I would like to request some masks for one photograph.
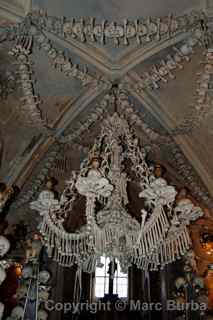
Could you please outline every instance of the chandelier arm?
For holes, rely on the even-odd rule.
[[[156,207],[153,213],[148,221],[145,225],[141,233],[140,234],[140,242],[145,242],[147,250],[146,249],[146,254],[149,254],[152,249],[160,242],[164,239],[165,235],[167,232],[169,227],[169,223],[164,210],[162,207]],[[147,236],[149,240],[147,244]],[[154,246],[150,246],[151,243]],[[138,242],[139,244],[139,238],[138,240],[137,244]]]

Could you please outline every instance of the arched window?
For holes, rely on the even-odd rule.
[[[97,298],[101,298],[109,294],[118,295],[119,298],[127,298],[128,294],[128,274],[121,271],[121,268],[118,260],[116,258],[114,262],[115,267],[113,272],[114,276],[111,274],[110,259],[111,258],[105,257],[101,257],[99,262],[96,268],[95,281],[95,297]]]

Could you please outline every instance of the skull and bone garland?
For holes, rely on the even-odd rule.
[[[83,162],[79,175],[75,174],[68,183],[60,201],[56,203],[48,196],[48,201],[43,203],[43,209],[40,204],[43,197],[39,197],[37,209],[43,217],[40,229],[44,237],[50,255],[52,254],[55,260],[66,267],[75,264],[85,271],[94,272],[95,261],[103,254],[118,258],[126,267],[134,263],[141,269],[150,269],[154,270],[178,259],[187,252],[191,244],[187,229],[187,225],[198,218],[203,214],[201,209],[188,202],[175,207],[176,189],[168,184],[165,179],[154,177],[146,162],[144,150],[140,148],[138,141],[124,118],[115,113],[104,121],[101,133],[90,152],[88,158]],[[131,179],[127,167],[127,163],[131,163],[130,171],[136,180],[140,183],[141,189],[140,196],[145,200],[147,207],[142,204],[142,211],[141,222],[131,216],[127,208],[128,200],[128,183]],[[72,214],[72,208],[77,194],[86,198],[86,225],[75,232],[69,234],[64,227],[64,218]]]
[[[174,72],[177,70],[183,70],[185,62],[190,62],[192,54],[193,54],[194,50],[193,48],[199,43],[200,39],[195,37],[191,37],[178,47],[173,47],[171,54],[169,54],[163,59],[157,63],[152,66],[150,70],[145,71],[141,76],[141,80],[136,84],[134,86],[135,90],[139,93],[147,89],[154,89],[152,90],[160,89],[160,84],[163,83],[165,84],[172,80],[176,79]]]
[[[22,37],[24,38],[18,38],[15,47],[11,50],[10,50],[9,54],[15,57],[17,61],[18,67],[18,72],[20,76],[20,84],[24,95],[21,99],[21,109],[22,113],[26,116],[27,114],[27,119],[30,125],[36,126],[35,124],[43,131],[47,133],[51,129],[48,129],[44,121],[41,117],[41,112],[38,106],[40,102],[37,96],[35,96],[34,91],[33,85],[32,74],[29,57],[32,44],[32,37],[30,38]]]
[[[177,135],[181,133],[191,133],[195,129],[199,127],[206,119],[208,117],[212,107],[212,101],[213,103],[211,92],[211,86],[213,71],[213,53],[212,49],[208,49],[204,56],[204,61],[202,61],[203,66],[203,72],[198,74],[196,91],[195,94],[195,101],[193,105],[192,111],[190,115],[186,117],[184,121],[171,131],[171,135]]]
[[[96,105],[95,110],[90,112],[89,116],[83,124],[79,123],[78,129],[73,130],[65,136],[63,135],[58,138],[61,144],[66,146],[70,146],[82,149],[83,147],[75,143],[75,140],[83,134],[86,134],[89,129],[96,121],[100,121],[103,117],[105,110],[110,108],[113,103],[112,97],[110,94],[106,94],[103,99],[100,103]],[[44,182],[45,178],[48,174],[49,170],[54,164],[55,159],[60,152],[59,145],[57,144],[53,146],[53,150],[49,152],[47,157],[45,158],[45,162],[42,167],[40,174],[35,176],[37,177],[35,179],[34,176],[30,185],[30,190],[24,190],[24,192],[15,203],[13,206],[14,210],[22,206],[26,203],[30,201],[37,193],[41,186]]]
[[[44,308],[45,303],[49,300],[50,294],[51,286],[48,285],[51,277],[50,273],[46,270],[41,270],[43,271],[36,270],[35,265],[25,265],[22,271],[22,275],[20,281],[19,286],[16,292],[16,297],[18,301],[18,305],[12,309],[12,311],[9,317],[7,317],[7,320],[17,320],[24,319],[29,311],[28,310],[28,303],[32,304],[33,301],[35,305],[35,301],[36,303],[35,311],[37,320],[47,320],[48,316],[48,312]],[[34,283],[36,280],[37,284]],[[36,286],[38,287],[36,291]],[[32,310],[32,305],[30,306]]]
[[[42,10],[38,11],[34,11],[30,16],[30,18],[34,24],[39,26],[42,29],[55,34],[66,39],[67,41],[78,40],[82,42],[98,43],[102,45],[108,44],[116,46],[123,45],[130,45],[133,41],[138,45],[145,46],[151,43],[159,42],[164,39],[168,39],[180,33],[199,25],[200,21],[204,16],[203,12],[197,12],[193,11],[187,14],[180,16],[174,16],[170,14],[164,17],[149,17],[146,19],[137,19],[134,21],[129,21],[125,19],[122,24],[114,21],[110,22],[104,20],[100,23],[96,22],[94,17],[88,17],[90,18],[83,17],[79,19],[71,18],[64,18],[48,16],[47,12]]]
[[[46,52],[52,66],[56,69],[62,72],[68,77],[72,77],[78,80],[82,83],[83,86],[87,86],[93,83],[93,84],[97,84],[98,80],[94,77],[96,76],[88,73],[88,69],[84,64],[83,69],[82,71],[77,64],[73,64],[70,58],[66,57],[63,51],[59,51],[55,49],[50,40],[42,33],[38,33],[35,37],[40,49],[42,49]]]

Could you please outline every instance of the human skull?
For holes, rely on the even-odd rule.
[[[181,53],[185,56],[187,56],[191,54],[192,52],[192,47],[191,47],[187,44],[185,44],[181,46],[180,49]]]
[[[48,316],[48,313],[44,310],[40,310],[38,311],[38,315],[37,319],[40,320],[47,320]]]
[[[44,270],[45,271],[41,271],[39,274],[39,279],[40,283],[45,284],[49,281],[50,277],[50,273],[48,271]]]
[[[5,255],[9,250],[10,246],[10,241],[9,243],[8,239],[3,236],[0,236],[0,255],[1,257]]]
[[[17,290],[16,294],[18,299],[20,299],[24,298],[27,294],[27,289],[26,285],[21,285]]]
[[[47,288],[46,290],[42,288],[38,295],[39,296],[39,300],[46,301],[47,301],[50,295],[50,293],[49,293]]]
[[[194,285],[199,287],[200,288],[204,288],[205,284],[204,286],[204,279],[201,277],[195,277],[194,282],[193,280]]]
[[[25,266],[22,271],[22,276],[24,279],[28,279],[28,278],[32,277],[33,273],[32,267],[30,266]]]
[[[45,36],[42,34],[40,34],[37,38],[38,43],[43,43],[45,40]]]
[[[175,285],[177,289],[180,289],[182,286],[183,288],[186,282],[186,280],[184,278],[180,277],[175,280]]]
[[[12,311],[11,315],[12,319],[16,320],[20,320],[22,319],[24,314],[24,310],[23,307],[19,306],[16,306]]]
[[[190,47],[194,47],[197,43],[198,42],[197,38],[193,37],[195,38],[191,37],[187,40],[187,45]]]

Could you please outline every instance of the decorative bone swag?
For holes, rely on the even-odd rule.
[[[76,263],[80,269],[90,273],[94,272],[100,256],[104,255],[118,259],[125,270],[132,264],[136,264],[138,268],[156,270],[174,261],[187,253],[191,246],[191,242],[187,229],[187,225],[198,218],[203,214],[201,209],[188,202],[175,204],[176,192],[175,188],[169,185],[165,179],[154,177],[145,160],[145,152],[140,146],[137,138],[124,117],[115,113],[104,121],[100,136],[95,142],[87,158],[81,166],[80,172],[73,174],[64,191],[59,202],[50,204],[42,209],[42,206],[37,208],[43,218],[40,231],[43,235],[50,255],[63,266],[71,266]],[[66,232],[63,224],[65,217],[72,214],[72,208],[77,194],[86,198],[86,225],[72,233]],[[130,201],[128,197],[128,189],[132,180],[142,188],[139,195],[141,199],[141,217],[140,221],[133,217],[128,210],[127,205]]]

